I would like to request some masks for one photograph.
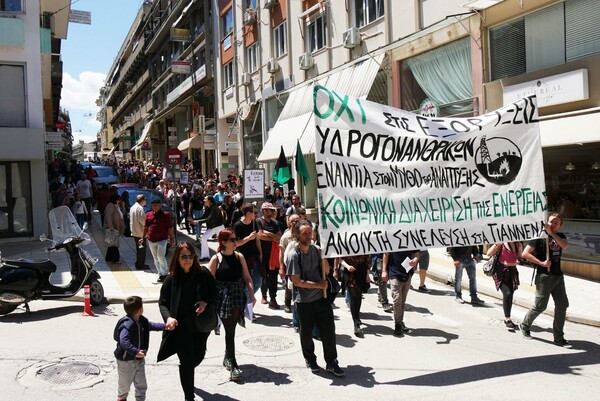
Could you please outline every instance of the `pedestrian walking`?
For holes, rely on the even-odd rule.
[[[477,294],[476,273],[476,263],[480,261],[480,254],[477,246],[466,246],[462,247],[454,247],[448,248],[449,253],[453,261],[455,268],[454,288],[455,288],[455,301],[463,305],[465,302],[462,297],[462,289],[461,285],[463,268],[466,270],[469,280],[469,289],[471,300],[471,304],[478,305],[484,304],[484,301],[479,298]]]
[[[562,251],[568,248],[566,236],[562,233],[558,232],[563,224],[563,218],[557,213],[552,213],[549,218],[544,228],[549,238],[535,240],[528,243],[523,252],[524,258],[536,265],[535,279],[536,289],[534,305],[528,312],[520,326],[521,332],[525,338],[531,338],[530,329],[535,319],[546,309],[551,295],[555,304],[553,327],[554,344],[564,347],[571,347],[570,343],[564,337],[564,324],[569,303],[566,292],[564,277],[561,266]]]
[[[217,292],[214,278],[208,269],[200,265],[193,245],[187,242],[181,242],[176,248],[169,267],[169,274],[165,279],[160,293],[159,304],[159,309],[168,329],[173,331],[164,332],[158,355],[158,362],[162,361],[173,355],[177,354],[179,361],[179,374],[181,386],[186,401],[194,400],[194,370],[205,358],[207,340],[211,331],[199,331],[193,320],[200,314],[214,312],[217,300]]]
[[[404,322],[404,315],[407,296],[410,289],[410,282],[419,259],[420,251],[399,251],[401,252],[384,253],[382,267],[381,280],[386,283],[389,279],[391,292],[394,320],[394,336],[398,337],[402,337],[410,331],[406,326]]]
[[[130,228],[131,234],[134,240],[134,244],[136,248],[136,255],[135,268],[138,270],[147,270],[150,268],[146,263],[146,240],[144,237],[144,233],[146,212],[143,210],[147,202],[146,196],[143,194],[138,194],[135,203],[130,210]]]
[[[117,194],[113,194],[110,199],[106,207],[105,212],[104,231],[105,229],[105,240],[107,247],[105,261],[120,264],[121,262],[119,248],[120,235],[124,234],[125,225],[122,213],[118,205],[119,197]]]
[[[362,303],[363,293],[367,293],[370,285],[369,269],[371,259],[371,255],[360,255],[356,256],[347,256],[338,259],[337,267],[334,272],[334,276],[338,273],[345,288],[350,297],[350,310],[354,325],[354,333],[358,338],[363,338],[364,334],[361,328],[362,322],[360,319],[360,311]]]
[[[146,214],[143,237],[138,243],[143,243],[143,240],[146,239],[156,266],[158,273],[158,277],[157,282],[163,282],[167,275],[168,271],[167,261],[165,256],[166,252],[167,240],[173,248],[175,244],[175,239],[171,216],[163,210],[160,199],[156,198],[151,201],[151,210]]]
[[[295,291],[294,301],[296,304],[300,327],[300,340],[302,351],[307,367],[314,373],[321,371],[315,353],[314,341],[312,335],[313,327],[315,323],[319,329],[327,371],[339,377],[344,376],[345,372],[340,367],[337,360],[336,337],[332,305],[324,296],[324,291],[329,286],[325,277],[329,272],[329,266],[326,260],[322,260],[320,248],[312,243],[312,224],[304,219],[294,225],[293,233],[298,242],[296,249],[289,253],[286,259],[287,273],[291,278]]]
[[[511,312],[514,292],[519,287],[519,273],[517,267],[518,260],[523,251],[523,245],[519,242],[504,242],[495,244],[487,250],[487,256],[492,256],[500,252],[498,259],[498,266],[495,270],[492,276],[495,284],[496,290],[501,290],[503,297],[503,301],[504,323],[507,328],[514,331],[517,326],[511,319]]]
[[[252,305],[256,302],[253,285],[244,256],[236,250],[236,243],[238,239],[232,229],[222,229],[218,235],[218,246],[217,253],[211,259],[208,266],[211,272],[216,279],[218,291],[218,313],[225,330],[225,354],[223,362],[223,366],[230,371],[230,379],[234,381],[239,380],[242,376],[242,372],[237,362],[235,354],[235,330],[239,322],[244,325],[244,313],[247,302],[245,288],[246,286]]]
[[[141,296],[131,296],[126,298],[123,304],[126,316],[120,318],[115,327],[113,336],[117,344],[114,354],[117,361],[118,383],[117,397],[118,401],[126,401],[132,384],[134,384],[136,401],[142,401],[146,400],[147,383],[145,371],[145,360],[149,347],[149,331],[163,331],[166,327],[164,323],[150,322],[143,314],[144,310]]]

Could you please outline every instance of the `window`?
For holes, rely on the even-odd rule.
[[[0,65],[0,88],[3,88],[0,92],[0,127],[26,127],[26,103],[25,80],[25,68],[21,65]]]
[[[361,27],[370,23],[384,15],[384,0],[355,0],[355,8],[356,26]]]
[[[224,88],[228,88],[232,86],[233,86],[233,63],[232,61],[224,65],[223,70],[223,80]]]
[[[322,15],[316,18],[315,18],[308,22],[306,32],[307,48],[310,52],[314,52],[320,49],[325,47],[326,42],[325,29],[325,16]]]
[[[287,53],[287,22],[285,21],[282,23],[273,30],[273,41],[274,57],[279,57]]]
[[[600,19],[596,16],[600,15],[600,2],[593,0],[570,0],[563,3],[559,3],[493,28],[489,30],[490,51],[491,79],[495,80],[514,76],[558,65],[575,60],[595,55],[600,54]]]
[[[250,74],[251,73],[255,72],[258,68],[257,53],[258,55],[258,44],[254,43],[246,49],[247,70]]]
[[[20,0],[0,0],[0,11],[9,12],[22,12],[23,10],[22,1]]]
[[[224,38],[233,31],[233,9],[231,8],[221,17],[222,37],[223,38]]]
[[[250,8],[255,9],[257,8],[257,0],[246,0],[246,9]]]

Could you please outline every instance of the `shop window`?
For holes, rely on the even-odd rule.
[[[263,148],[262,135],[262,112],[259,110],[254,117],[244,121],[242,125],[243,131],[244,168],[259,168],[259,164],[257,160],[258,157]]]
[[[230,63],[225,64],[223,68],[223,82],[224,88],[228,88],[232,86],[233,86],[233,62],[228,62]]]
[[[285,21],[282,23],[273,30],[273,43],[274,55],[276,58],[285,55],[287,52],[287,22]]]
[[[384,14],[384,0],[354,0],[355,21],[357,27],[361,27],[370,23],[383,16]]]
[[[584,146],[577,145],[547,148],[543,149],[544,169],[546,180],[546,187],[549,212],[559,212],[564,218],[564,226],[561,230],[566,234],[569,244],[568,250],[563,252],[563,257],[600,263],[600,143],[591,143]]]
[[[258,68],[258,63],[257,59],[258,55],[258,43],[254,43],[246,49],[247,69],[249,73],[251,73],[255,72]]]
[[[595,55],[600,54],[600,19],[596,16],[600,15],[600,2],[593,0],[572,0],[562,2],[493,28],[489,30],[491,79],[495,80],[523,74],[529,72],[562,64],[575,60]]]
[[[326,23],[324,14],[312,19],[307,23],[306,30],[306,38],[307,48],[309,52],[314,52],[325,47],[326,43]]]
[[[25,67],[22,65],[14,65],[0,64],[0,92],[0,127],[26,127],[26,104],[25,81]]]

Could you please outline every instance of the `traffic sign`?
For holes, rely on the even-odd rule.
[[[177,165],[181,164],[183,160],[183,156],[182,152],[178,149],[177,148],[173,148],[167,150],[165,155],[167,163],[173,165]]]

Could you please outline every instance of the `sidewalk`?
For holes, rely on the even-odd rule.
[[[135,271],[136,248],[132,238],[121,237],[120,249],[122,264],[107,263],[104,259],[105,249],[98,213],[94,213],[94,221],[87,230],[93,240],[84,248],[99,261],[93,266],[99,272],[107,301],[111,303],[121,303],[127,296],[137,295],[143,298],[145,302],[158,302],[161,285],[156,283],[157,271],[149,251],[146,260],[151,269],[146,271]],[[600,327],[600,283],[565,275],[566,288],[570,305],[567,311],[567,321]],[[37,259],[47,259],[48,257],[58,265],[57,273],[52,275],[52,283],[67,283],[71,279],[65,252],[48,254],[46,250],[51,243],[30,239],[6,241],[0,242],[0,249],[3,257]],[[454,277],[454,269],[450,258],[446,256],[444,248],[429,249],[431,258],[427,278],[446,284],[452,284]],[[519,266],[521,285],[514,295],[514,303],[525,308],[530,308],[534,299],[535,287],[530,285],[532,272],[531,267]],[[477,282],[478,292],[483,298],[488,297],[502,299],[501,291],[496,291],[492,278],[484,275],[480,264],[477,269]],[[182,232],[177,232],[177,241],[191,241],[198,249],[199,245],[194,237]],[[545,313],[552,316],[554,307],[551,299]],[[469,288],[467,275],[463,274],[463,288]],[[217,243],[209,241],[209,247],[214,253]],[[78,301],[82,300],[82,296],[69,298]],[[170,260],[172,252],[166,257]]]

